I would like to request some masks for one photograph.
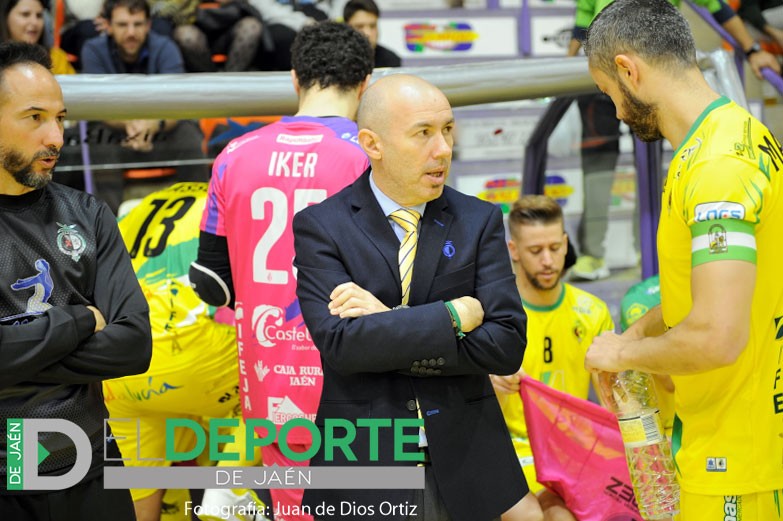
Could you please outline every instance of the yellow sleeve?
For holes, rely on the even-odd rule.
[[[756,164],[736,158],[725,157],[718,161],[704,161],[693,168],[691,178],[684,191],[684,211],[692,238],[692,266],[711,261],[732,259],[756,262],[755,228],[765,201],[765,196],[769,189],[769,180]]]
[[[76,73],[74,68],[68,59],[68,54],[60,48],[54,47],[50,49],[50,54],[52,62],[52,71],[54,75],[74,74]]]

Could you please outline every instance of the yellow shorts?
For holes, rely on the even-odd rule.
[[[680,514],[674,517],[674,521],[772,521],[783,520],[783,490],[770,491],[738,496],[712,496],[693,494],[681,491],[680,504]]]
[[[166,419],[185,418],[200,421],[204,418],[240,417],[241,408],[239,398],[237,352],[234,327],[211,322],[171,338],[155,338],[153,342],[153,359],[149,370],[144,374],[105,381],[103,385],[106,404],[109,412],[111,428],[127,466],[169,466],[173,462],[165,460],[166,448]],[[190,429],[176,428],[174,432],[174,447],[179,452],[185,452],[196,446],[195,433]],[[156,489],[137,489],[131,491],[134,501],[153,495]]]
[[[530,464],[523,465],[522,468],[529,490],[534,493],[537,494],[545,488],[544,486],[537,482],[537,477],[535,467],[531,461]]]
[[[544,489],[544,486],[537,482],[537,478],[531,446],[528,439],[520,436],[512,436],[512,442],[514,446],[515,452],[525,477],[529,490],[536,494]]]

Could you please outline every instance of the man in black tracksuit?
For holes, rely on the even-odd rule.
[[[146,371],[151,357],[151,338],[147,304],[140,290],[110,208],[90,195],[49,182],[63,139],[64,104],[61,91],[50,71],[48,54],[40,47],[24,44],[0,44],[0,280],[0,462],[0,519],[24,520],[134,520],[133,507],[127,490],[103,490],[105,408],[100,381]],[[80,483],[64,491],[7,491],[6,482],[8,418],[60,418],[74,423],[90,438],[93,454],[90,469]],[[77,454],[70,438],[58,433],[41,433],[39,441],[50,454],[37,467],[40,476],[65,474],[74,464]],[[108,455],[118,457],[115,443],[106,443]],[[37,447],[24,447],[24,451],[35,451]]]

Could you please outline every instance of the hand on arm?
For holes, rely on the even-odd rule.
[[[460,324],[460,328],[463,333],[468,333],[473,330],[482,325],[484,317],[484,311],[480,301],[474,297],[468,296],[464,296],[450,301],[459,318]]]
[[[330,301],[328,305],[329,310],[332,315],[337,315],[341,318],[353,318],[391,310],[370,293],[351,281],[339,285],[333,290],[329,297]]]
[[[148,152],[153,149],[153,142],[154,138],[161,129],[161,122],[165,120],[130,120],[125,123],[126,138],[123,141],[122,145],[137,151]]]
[[[94,283],[93,303],[87,310],[90,330],[95,332],[82,340],[65,358],[50,360],[48,366],[37,374],[32,381],[47,383],[61,383],[70,384],[87,383],[144,372],[149,366],[152,349],[152,343],[149,319],[149,309],[137,281],[114,217],[106,206],[102,205],[96,220],[97,272]]]
[[[38,318],[25,324],[0,326],[0,389],[25,381],[36,381],[42,371],[61,360],[77,349],[80,344],[92,335],[97,326],[97,316],[93,310],[81,305],[70,305],[52,307]]]
[[[96,307],[92,306],[87,306],[88,309],[94,314],[95,318],[95,327],[94,332],[96,333],[103,330],[106,326],[106,322],[104,317],[100,311]]]
[[[731,365],[743,351],[749,337],[750,315],[755,282],[756,266],[750,262],[735,260],[723,260],[702,264],[692,269],[692,308],[686,317],[678,324],[661,335],[653,337],[634,338],[630,335],[619,336],[613,333],[605,333],[594,340],[586,355],[585,364],[587,370],[617,372],[628,369],[635,369],[656,374],[669,374],[678,375],[699,373]]]
[[[491,374],[490,379],[497,395],[504,395],[515,394],[519,393],[521,380],[525,375],[525,371],[521,368],[516,373],[504,376]]]

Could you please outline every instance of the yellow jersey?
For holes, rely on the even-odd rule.
[[[190,285],[188,276],[189,266],[196,258],[199,240],[199,225],[206,202],[208,185],[204,183],[178,183],[148,196],[119,221],[118,225],[141,287],[149,304],[154,350],[152,364],[149,373],[164,372],[189,365],[192,361],[187,352],[203,349],[199,340],[205,336],[205,328],[225,327],[228,332],[234,327],[216,325],[212,319],[215,309],[202,302]]]
[[[783,278],[779,273],[783,265],[783,204],[781,179],[783,160],[781,145],[768,129],[743,109],[726,98],[720,98],[708,106],[694,124],[672,159],[662,195],[662,208],[657,240],[659,258],[663,320],[667,327],[674,327],[686,317],[692,308],[691,280],[692,268],[703,263],[725,260],[738,260],[755,263],[757,270],[752,307],[749,340],[738,360],[730,366],[694,375],[674,376],[676,414],[672,442],[679,482],[685,492],[707,495],[741,495],[783,488]]]
[[[614,331],[614,324],[606,304],[596,296],[564,282],[562,292],[557,302],[551,306],[541,307],[522,301],[527,315],[527,345],[521,367],[527,375],[548,385],[553,388],[583,399],[588,397],[591,375],[584,367],[585,354],[595,337],[606,331]],[[524,415],[522,400],[519,394],[500,396],[501,407],[518,456],[523,466],[528,467],[533,461]],[[534,491],[540,489],[533,483],[528,483]]]

